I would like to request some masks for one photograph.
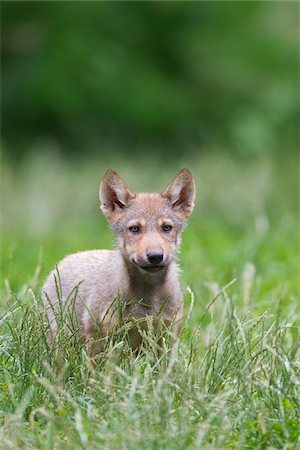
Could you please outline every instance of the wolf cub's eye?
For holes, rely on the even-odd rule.
[[[129,227],[129,230],[134,234],[139,233],[140,229],[140,226],[136,225]]]
[[[163,226],[162,228],[165,233],[169,233],[172,229],[173,227],[170,225],[163,225]]]

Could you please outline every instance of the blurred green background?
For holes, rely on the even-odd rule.
[[[108,146],[116,151],[131,153],[141,146],[150,146],[152,151],[167,153],[172,156],[181,152],[205,151],[208,147],[221,146],[223,150],[251,156],[259,153],[290,152],[295,149],[298,106],[298,51],[299,4],[295,2],[41,2],[2,2],[2,100],[3,138],[10,154],[18,158],[43,141],[57,144],[61,152],[70,154],[94,151],[101,154],[107,151]]]
[[[98,210],[98,185],[106,169],[111,166],[136,190],[162,190],[175,172],[185,165],[193,171],[198,190],[197,204],[185,237],[181,264],[185,270],[185,282],[203,288],[204,283],[225,282],[243,271],[249,261],[259,270],[272,275],[264,288],[271,286],[278,274],[285,280],[290,277],[296,287],[297,220],[298,194],[299,58],[298,54],[299,2],[54,2],[4,1],[1,5],[2,108],[2,273],[7,289],[20,290],[30,280],[40,260],[42,267],[42,278],[64,254],[89,248],[113,246],[113,238]]]

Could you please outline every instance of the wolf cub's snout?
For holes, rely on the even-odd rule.
[[[157,265],[162,262],[164,256],[162,252],[157,253],[155,252],[151,252],[147,253],[147,258],[151,265]]]
[[[67,256],[58,265],[60,292],[58,296],[57,283],[58,274],[55,270],[50,273],[42,289],[42,294],[50,321],[53,339],[57,330],[57,308],[63,304],[68,309],[72,293],[77,292],[74,301],[74,312],[78,325],[79,331],[87,343],[89,352],[93,354],[102,351],[102,340],[115,327],[118,320],[116,309],[111,307],[116,298],[123,303],[125,320],[140,319],[151,316],[154,324],[158,322],[158,315],[167,325],[175,323],[172,330],[174,338],[177,336],[183,314],[183,298],[179,282],[176,254],[180,245],[182,232],[193,209],[195,197],[195,187],[192,175],[188,169],[182,169],[174,178],[166,189],[160,193],[135,193],[130,191],[125,183],[116,172],[108,169],[100,185],[99,196],[102,210],[115,234],[117,246],[116,250],[95,250],[82,252]],[[132,347],[139,346],[142,337],[136,332],[131,342]]]

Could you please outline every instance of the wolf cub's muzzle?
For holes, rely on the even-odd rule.
[[[147,258],[147,259],[151,265],[150,266],[140,267],[143,269],[149,272],[156,272],[160,271],[166,267],[166,264],[161,265],[160,263],[163,261],[164,257],[163,253],[161,252],[150,252],[146,254]]]
[[[161,263],[163,259],[164,256],[162,252],[150,252],[148,253],[147,254],[147,258],[151,265],[157,265]]]
[[[162,270],[166,268],[167,264],[167,261],[163,261],[164,259],[164,254],[161,252],[150,252],[146,254],[147,259],[137,258],[137,260],[133,259],[134,264],[138,266],[139,268],[148,272],[157,272]]]

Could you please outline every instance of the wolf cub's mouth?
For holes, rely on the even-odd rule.
[[[147,266],[145,267],[141,266],[137,266],[139,267],[143,270],[145,270],[145,271],[153,273],[158,272],[166,268],[165,264],[164,266]]]
[[[139,264],[133,259],[132,258],[133,263],[139,268],[145,271],[150,273],[154,273],[159,272],[166,268],[166,264],[162,265],[152,265],[144,266]]]

